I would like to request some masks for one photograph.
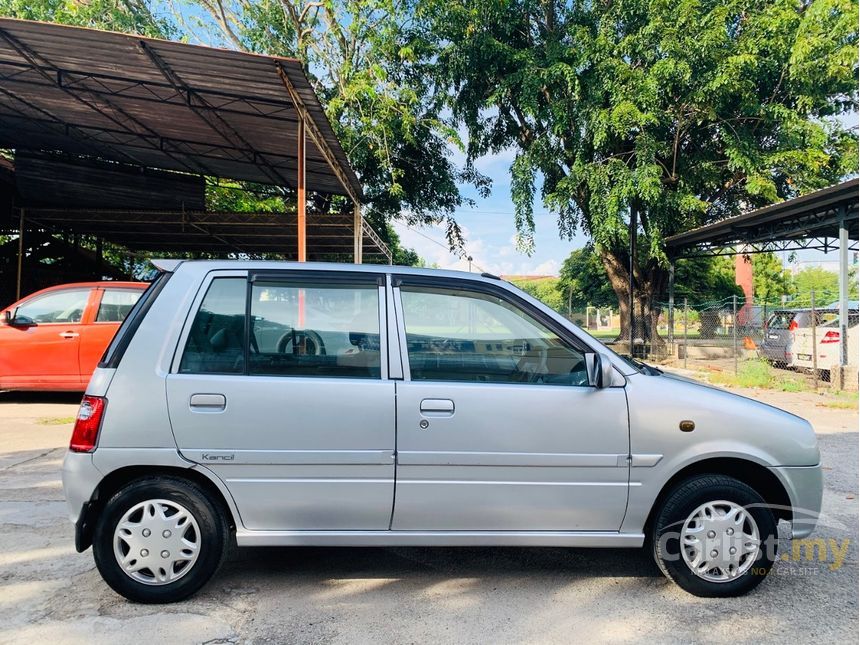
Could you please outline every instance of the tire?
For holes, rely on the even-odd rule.
[[[200,486],[184,479],[166,476],[151,476],[134,481],[122,488],[109,499],[96,522],[93,545],[95,563],[103,578],[112,589],[129,600],[141,603],[169,603],[182,600],[192,595],[211,579],[221,565],[228,546],[230,531],[225,515]],[[129,571],[119,562],[126,559]]]
[[[731,597],[746,594],[760,584],[770,571],[776,556],[777,532],[776,519],[760,494],[742,481],[723,475],[709,474],[697,476],[682,482],[669,493],[658,508],[650,539],[655,559],[662,573],[688,592],[700,597]],[[753,549],[755,542],[751,537],[757,534],[759,548]],[[727,556],[732,547],[740,556]],[[681,549],[681,535],[685,536],[685,550]],[[733,561],[739,557],[740,561],[735,565],[722,558]]]

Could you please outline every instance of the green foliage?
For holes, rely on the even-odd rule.
[[[819,266],[809,266],[798,272],[794,277],[794,288],[797,293],[808,294],[814,291],[816,295],[816,301],[820,304],[825,304],[825,299],[828,302],[837,299],[839,283],[838,274],[827,270]]]
[[[559,288],[567,304],[568,298],[573,309],[581,309],[587,306],[608,307],[616,307],[618,303],[615,294],[610,285],[604,268],[597,253],[590,244],[583,248],[574,250],[564,262],[560,271],[560,279]]]
[[[91,0],[85,1],[63,0],[0,0],[0,15],[22,19],[36,20],[123,32],[128,32],[156,38],[172,38],[178,35],[176,28],[170,21],[155,14],[150,3],[145,0]]]
[[[567,303],[565,297],[559,288],[559,280],[555,278],[540,278],[542,279],[522,280],[512,280],[513,284],[558,312],[563,313],[567,312]]]
[[[754,296],[757,301],[779,304],[784,296],[791,296],[797,292],[791,273],[788,269],[784,269],[781,260],[772,252],[752,255]]]
[[[452,215],[455,209],[469,202],[461,196],[458,183],[470,183],[485,193],[490,182],[469,164],[459,169],[452,160],[450,146],[462,146],[456,129],[446,122],[443,112],[445,94],[436,86],[433,72],[439,48],[416,15],[416,0],[334,0],[323,2],[301,2],[289,0],[185,0],[182,15],[186,27],[207,33],[215,43],[247,51],[300,58],[353,167],[359,175],[368,201],[368,213],[382,236],[388,235],[382,223],[398,216],[413,224],[445,222],[449,241],[454,247],[462,243],[460,231]]]
[[[469,133],[468,159],[514,147],[518,152],[511,169],[515,222],[526,250],[531,248],[533,202],[538,197],[557,215],[563,237],[582,229],[603,257],[612,256],[613,281],[625,282],[630,212],[638,213],[640,261],[635,280],[637,294],[659,294],[665,286],[664,237],[740,212],[827,186],[856,171],[858,137],[836,118],[857,107],[857,0],[773,0],[628,0],[568,3],[557,0],[464,0],[427,0],[425,14],[445,46],[438,54],[438,72],[450,91],[452,112]]]
[[[692,304],[720,301],[736,296],[743,297],[743,291],[735,282],[734,258],[721,256],[719,257],[700,257],[680,260],[676,262],[675,277],[675,304],[680,307],[685,297]]]

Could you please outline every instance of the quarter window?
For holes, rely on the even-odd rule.
[[[122,322],[127,316],[137,301],[142,296],[142,291],[126,289],[107,289],[103,292],[96,318],[96,322]]]
[[[583,352],[571,346],[534,317],[503,299],[487,293],[450,289],[403,285],[401,291],[410,371],[412,380],[422,380],[550,385],[587,385],[588,379]]]
[[[216,278],[212,282],[192,323],[179,371],[183,373],[243,373],[245,369],[244,356],[247,282],[245,278]]]

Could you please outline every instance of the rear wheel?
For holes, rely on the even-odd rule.
[[[667,496],[658,511],[653,530],[652,541],[656,561],[662,572],[685,590],[697,596],[722,597],[743,595],[761,583],[771,569],[775,558],[777,530],[776,519],[762,497],[751,487],[737,479],[720,475],[702,475],[683,481]]]
[[[118,593],[131,600],[144,603],[167,603],[184,599],[196,592],[211,578],[220,566],[227,548],[229,529],[223,513],[209,498],[204,490],[192,482],[172,477],[151,477],[132,482],[112,496],[99,516],[95,529],[93,548],[96,565],[105,581]]]

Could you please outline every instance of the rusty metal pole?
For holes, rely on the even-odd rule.
[[[357,201],[354,202],[354,263],[358,264],[362,264],[363,248],[363,223],[361,214],[360,203]]]
[[[20,300],[22,293],[23,258],[24,252],[24,235],[25,213],[23,207],[19,212],[20,217],[19,222],[18,256],[17,261],[17,275],[16,300]]]
[[[305,165],[306,159],[306,130],[304,118],[300,116],[298,123],[297,166],[298,166],[297,179],[297,243],[298,247],[297,252],[299,262],[305,262],[307,259],[306,236],[306,189],[305,185],[306,173]]]

